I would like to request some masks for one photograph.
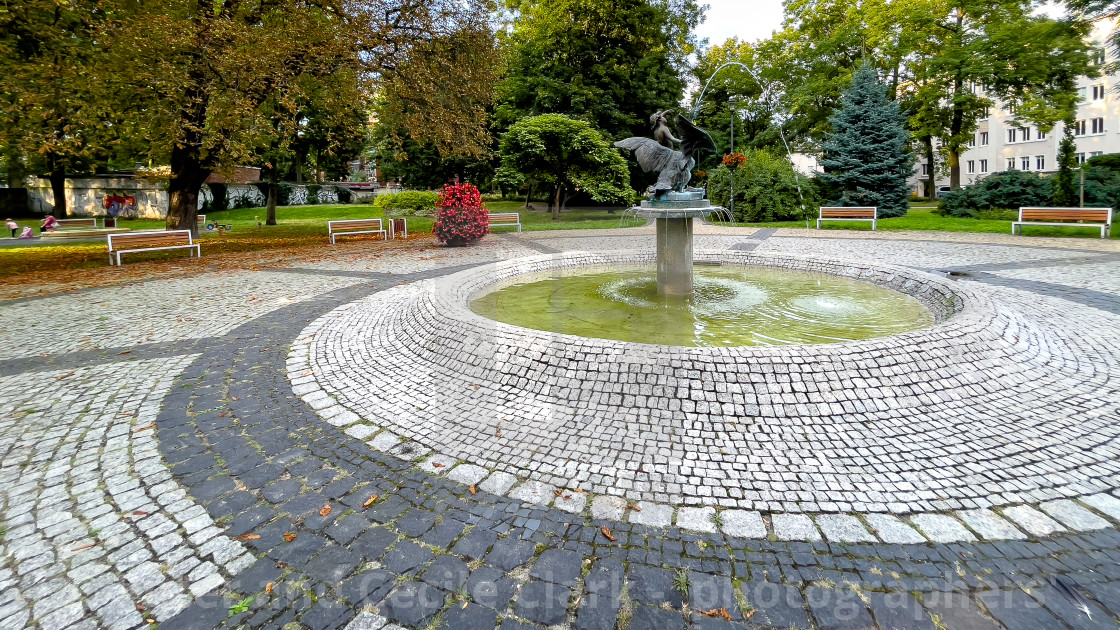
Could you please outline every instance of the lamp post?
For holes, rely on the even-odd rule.
[[[733,157],[735,155],[734,134],[734,124],[736,116],[736,112],[735,105],[736,101],[735,97],[730,97],[729,103],[731,114],[730,137],[730,152]],[[733,158],[733,162],[729,166],[731,177],[731,192],[729,213],[731,222],[734,223],[734,204],[735,186],[734,178],[736,165]]]

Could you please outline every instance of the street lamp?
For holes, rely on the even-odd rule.
[[[734,223],[734,197],[735,193],[734,184],[735,169],[736,165],[734,161],[735,148],[734,141],[734,124],[736,116],[736,110],[735,105],[737,100],[734,96],[729,99],[729,105],[731,112],[730,141],[730,152],[732,156],[732,162],[729,166],[731,177],[731,192],[729,213],[731,222]]]

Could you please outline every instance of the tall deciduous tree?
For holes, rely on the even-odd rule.
[[[276,132],[261,105],[279,93],[305,97],[305,77],[352,76],[366,95],[378,83],[393,80],[405,66],[424,56],[430,43],[463,30],[486,30],[492,4],[487,0],[432,0],[422,3],[409,0],[327,0],[320,2],[281,0],[266,3],[231,0],[219,3],[179,0],[156,3],[133,0],[103,0],[112,20],[104,37],[113,53],[110,66],[118,83],[117,95],[134,100],[139,125],[152,140],[153,152],[171,162],[167,228],[196,230],[197,199],[201,183],[219,166],[251,161],[257,149],[270,143]],[[432,113],[414,131],[419,135],[469,123],[456,105],[460,97],[456,91],[418,90],[420,106]],[[443,80],[442,75],[417,73],[415,84]]]
[[[27,172],[47,172],[52,186],[55,217],[65,217],[67,212],[63,178],[67,169],[84,169],[107,158],[111,127],[105,123],[104,101],[100,99],[97,74],[90,71],[93,59],[100,51],[96,35],[105,17],[97,4],[92,2],[60,2],[53,0],[0,1],[0,149],[10,177],[20,181]]]
[[[589,123],[558,114],[545,114],[539,116],[526,118],[514,123],[503,137],[501,146],[502,170],[507,176],[516,174],[538,186],[546,186],[552,188],[551,205],[554,220],[559,218],[561,210],[572,195],[580,191],[588,193],[595,201],[603,203],[629,203],[633,195],[629,182],[629,172],[625,159]]]
[[[548,113],[560,113],[586,120],[613,139],[648,133],[650,114],[676,105],[683,96],[685,59],[693,50],[696,42],[691,30],[702,20],[702,12],[694,0],[524,0],[507,2],[517,13],[509,38],[508,75],[498,87],[497,120],[504,127],[525,116]]]
[[[824,154],[821,164],[825,171],[821,177],[826,185],[834,187],[839,194],[836,204],[848,206],[878,206],[880,217],[905,216],[908,206],[908,177],[912,171],[913,157],[909,150],[909,135],[905,127],[906,120],[897,103],[887,100],[887,88],[879,80],[869,65],[864,65],[853,77],[851,85],[843,94],[842,104],[831,119],[832,133],[823,144]]]

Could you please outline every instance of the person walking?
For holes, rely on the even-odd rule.
[[[17,232],[19,229],[19,225],[13,219],[9,218],[5,222],[6,228],[10,230],[12,239],[17,237]]]

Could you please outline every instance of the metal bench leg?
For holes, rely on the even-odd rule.
[[[821,219],[818,219],[816,222],[816,229],[821,229]]]

